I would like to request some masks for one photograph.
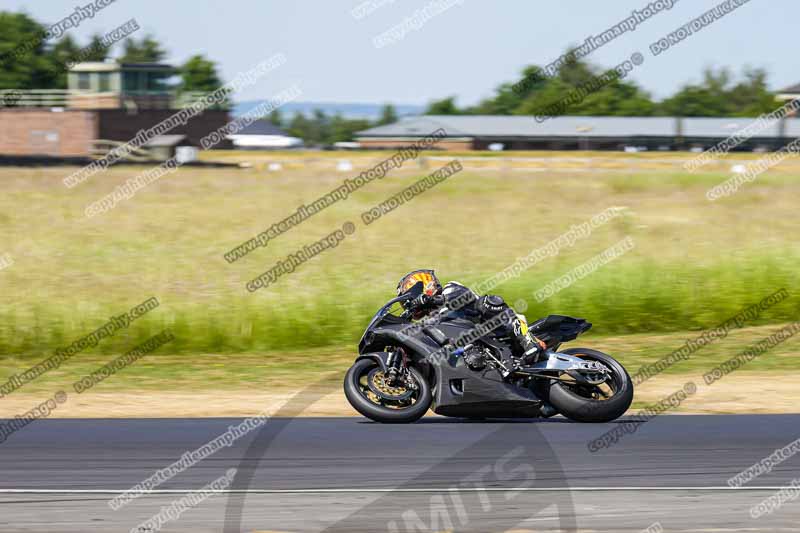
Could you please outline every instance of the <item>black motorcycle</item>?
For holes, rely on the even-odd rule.
[[[513,356],[509,340],[496,331],[504,329],[489,323],[477,324],[454,309],[445,308],[421,322],[414,322],[401,304],[419,296],[423,289],[421,281],[407,293],[387,302],[373,317],[359,343],[359,355],[345,376],[344,391],[349,403],[361,414],[377,422],[404,423],[416,421],[431,408],[439,415],[468,418],[493,418],[548,417],[559,413],[572,420],[582,422],[608,422],[621,416],[630,406],[633,396],[633,382],[623,366],[607,354],[592,349],[576,348],[558,351],[559,346],[591,328],[591,324],[584,319],[552,314],[531,324],[528,330],[546,344],[546,348],[535,363],[527,365]]]

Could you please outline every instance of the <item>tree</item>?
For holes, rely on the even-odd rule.
[[[693,85],[687,85],[674,95],[664,100],[659,106],[659,110],[660,114],[670,116],[699,117],[718,117],[727,115],[727,106],[718,93],[714,94],[711,90],[706,87]]]
[[[330,123],[330,136],[327,141],[331,144],[338,142],[353,141],[356,132],[370,128],[370,121],[362,119],[346,119],[337,114],[332,119]]]
[[[282,127],[283,123],[282,116],[279,109],[273,109],[270,113],[267,120],[271,124],[278,127]]]
[[[476,114],[509,115],[517,113],[523,101],[531,99],[546,87],[549,80],[541,74],[541,68],[537,66],[528,66],[523,71],[521,80],[515,84],[505,83],[497,87],[495,97],[484,100],[475,107],[467,109],[467,113]]]
[[[292,136],[300,138],[308,143],[312,143],[312,128],[309,120],[301,112],[296,112],[289,125],[287,133]]]
[[[605,75],[601,69],[573,56],[552,77],[544,76],[538,66],[532,65],[524,68],[520,81],[502,84],[495,89],[495,94],[473,107],[458,110],[450,97],[431,103],[427,113],[452,114],[540,115],[561,114],[603,116],[641,116],[664,115],[687,116],[755,116],[776,109],[774,95],[767,87],[765,71],[758,69],[744,69],[741,81],[734,85],[733,77],[727,69],[707,69],[703,74],[702,83],[689,84],[661,102],[654,102],[649,94],[629,78],[616,78]],[[565,103],[568,97],[577,97],[568,105],[558,105]]]
[[[215,63],[205,58],[201,55],[194,55],[185,62],[179,69],[180,75],[182,79],[181,90],[186,91],[212,92],[221,87],[223,84],[218,75]]]
[[[330,122],[328,118],[322,110],[315,109],[313,113],[313,119],[311,123],[312,127],[312,141],[319,144],[325,144],[329,141],[331,129],[330,128]]]
[[[573,55],[571,58],[560,66],[557,74],[557,78],[568,85],[576,87],[589,83],[600,73],[598,69],[594,67],[587,62],[580,59],[575,59]]]
[[[716,72],[712,69],[706,69],[703,74],[703,82],[699,84],[688,84],[684,86],[675,94],[660,103],[660,113],[664,115],[694,117],[715,117],[724,116],[729,113],[730,104],[727,100],[726,87],[730,81],[731,77],[728,69],[721,69]]]
[[[617,79],[597,91],[587,95],[584,99],[569,110],[570,114],[577,115],[602,116],[650,116],[654,114],[656,106],[648,94],[635,84]]]
[[[563,101],[564,97],[576,88],[556,77],[550,79],[529,93],[512,112],[512,114],[519,115],[550,115],[553,113],[552,109]]]
[[[661,102],[659,112],[664,115],[717,117],[728,116],[754,116],[774,110],[777,106],[774,100],[774,94],[767,89],[766,74],[763,70],[744,68],[742,80],[734,85],[732,76],[726,68],[717,70],[705,69],[701,83],[684,85],[677,93]]]
[[[425,113],[431,115],[457,115],[462,114],[455,104],[455,97],[453,96],[438,101],[434,101],[430,103]]]
[[[106,46],[103,41],[103,36],[99,34],[95,34],[91,36],[90,41],[86,49],[86,52],[82,60],[85,61],[90,61],[101,62],[106,60],[110,51],[109,47]]]
[[[573,56],[570,60],[562,65],[556,75],[550,78],[544,77],[534,69],[525,79],[533,79],[537,82],[524,87],[527,92],[523,102],[511,113],[527,115],[545,115],[630,116],[651,116],[655,111],[655,105],[648,94],[633,82],[624,80],[613,70],[605,71]]]
[[[728,91],[728,100],[732,109],[733,115],[754,117],[764,113],[769,113],[778,107],[775,101],[775,94],[768,89],[766,81],[767,75],[763,69],[757,69],[745,68],[743,72],[743,80],[737,84]]]
[[[81,60],[80,52],[80,48],[74,41],[70,35],[65,35],[62,39],[55,44],[49,54],[52,71],[52,79],[50,85],[51,88],[65,89],[67,86],[67,77],[66,72],[71,65]]]
[[[137,63],[160,62],[166,57],[166,51],[162,49],[160,44],[152,36],[148,35],[138,41],[134,38],[128,38],[125,42],[122,56],[118,59],[121,63]]]
[[[51,88],[53,83],[52,64],[52,58],[48,56],[45,44],[45,28],[40,24],[25,14],[18,14],[0,11],[0,89],[20,89]]]
[[[356,132],[369,128],[371,124],[368,120],[358,119],[346,119],[337,114],[332,117],[317,109],[313,113],[312,119],[297,111],[289,124],[287,131],[291,136],[302,138],[307,145],[331,145],[337,142],[352,141]]]
[[[382,109],[380,118],[377,123],[377,125],[384,125],[393,123],[397,121],[397,116],[396,111],[393,105],[389,104],[385,104]]]

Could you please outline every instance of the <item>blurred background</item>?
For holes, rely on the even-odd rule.
[[[579,1],[552,3],[505,2],[501,10],[471,1],[238,2],[220,13],[217,3],[115,2],[86,16],[65,1],[38,5],[6,0],[0,13],[0,288],[0,377],[3,381],[153,296],[161,306],[18,392],[19,402],[80,376],[168,328],[176,338],[91,393],[196,393],[209,399],[210,413],[239,413],[237,406],[212,407],[218,392],[290,392],[328,372],[345,372],[368,320],[409,270],[433,267],[441,279],[477,286],[611,206],[622,213],[573,244],[491,288],[532,319],[552,313],[585,317],[595,324],[585,342],[616,355],[632,373],[782,288],[791,296],[636,392],[639,406],[676,381],[702,372],[798,317],[798,160],[784,148],[800,136],[800,76],[786,38],[793,28],[789,1],[752,2],[707,16],[715,2],[614,3],[614,7]],[[440,127],[445,139],[232,262],[226,254]],[[122,161],[70,188],[63,180],[275,55],[284,54],[285,63],[180,124],[134,147]],[[348,222],[355,223],[356,232],[256,292],[248,292],[246,283]],[[799,369],[792,341],[743,369],[738,386],[765,374],[789,388]],[[360,216],[454,159],[465,169],[367,225]],[[542,302],[535,292],[585,264],[627,236],[634,248],[578,278]],[[179,167],[122,199],[122,187],[169,160]],[[737,176],[743,181],[736,192],[712,201],[707,191]],[[87,393],[73,413],[109,414]],[[200,140],[228,124],[237,125],[208,150]],[[696,166],[699,155],[723,142],[733,149]],[[86,207],[113,196],[113,209],[88,217]],[[688,408],[718,412],[736,408],[709,401]],[[761,158],[783,150],[779,164],[759,165]],[[293,86],[300,90],[289,102],[274,97]],[[619,26],[631,16],[638,21],[634,30]],[[544,68],[566,55],[553,75]],[[676,31],[703,16],[690,33]]]

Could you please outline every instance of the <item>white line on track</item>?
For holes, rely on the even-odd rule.
[[[405,493],[474,492],[589,492],[612,491],[690,491],[694,492],[709,491],[758,491],[781,490],[784,486],[752,486],[735,488],[726,486],[690,487],[645,487],[621,486],[619,487],[454,487],[432,488],[332,488],[310,489],[231,489],[215,491],[222,494],[288,494],[361,493]],[[9,489],[0,489],[0,494],[122,494],[130,491],[114,489]],[[154,490],[135,493],[139,495],[183,494],[197,490],[188,488],[186,489],[172,489]]]

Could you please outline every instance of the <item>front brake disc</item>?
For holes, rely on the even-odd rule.
[[[367,385],[373,393],[386,400],[399,401],[405,400],[411,397],[413,393],[413,389],[407,386],[399,386],[389,385],[388,381],[388,377],[382,370],[375,368],[367,375]]]

